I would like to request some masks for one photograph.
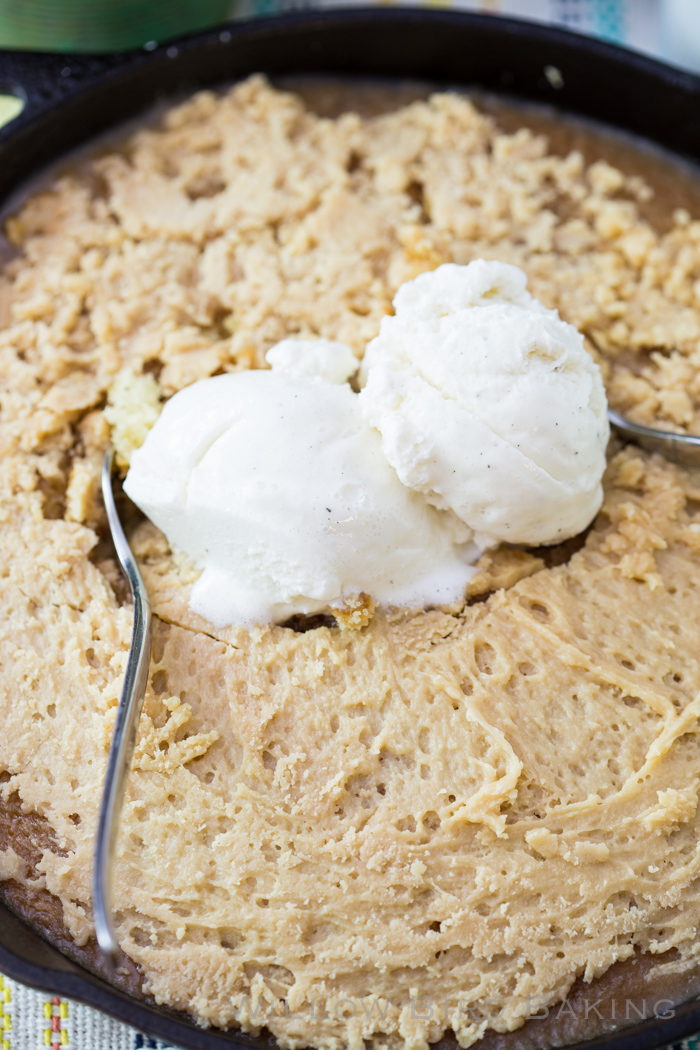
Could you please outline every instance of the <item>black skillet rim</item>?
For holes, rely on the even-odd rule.
[[[256,70],[276,75],[302,73],[420,79],[453,85],[473,86],[555,105],[569,113],[589,117],[650,140],[695,163],[700,163],[700,78],[605,42],[541,24],[462,12],[402,8],[343,8],[290,14],[219,27],[158,46],[108,55],[86,55],[0,51],[0,90],[15,93],[26,102],[22,114],[0,130],[0,201],[37,170],[117,123],[137,114],[160,97],[240,78]],[[81,1001],[158,1038],[192,1050],[247,1050],[275,1046],[274,1039],[201,1029],[181,1015],[128,996],[60,953],[0,904],[0,971],[19,982]],[[579,1050],[655,1050],[700,1030],[700,1003],[693,1001],[678,1006],[672,1016],[653,1018],[575,1046]]]

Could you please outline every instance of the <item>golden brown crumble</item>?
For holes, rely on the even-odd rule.
[[[466,1047],[488,1028],[515,1029],[526,1016],[529,996],[557,1003],[579,976],[589,980],[638,951],[675,952],[668,967],[691,967],[698,952],[698,860],[700,479],[632,448],[610,461],[604,507],[581,549],[549,569],[536,554],[501,549],[483,557],[462,610],[370,612],[364,598],[348,615],[365,623],[358,631],[214,628],[190,611],[187,596],[197,573],[149,522],[132,523],[131,535],[157,618],[151,676],[123,821],[115,895],[120,940],[156,1001],[191,1012],[204,1024],[268,1027],[282,1047],[402,1047],[424,1050],[451,1026]],[[0,876],[53,894],[77,945],[91,936],[92,851],[100,792],[131,631],[131,608],[120,601],[114,564],[104,550],[98,471],[109,437],[105,397],[120,369],[153,374],[164,397],[205,375],[262,365],[266,348],[286,335],[319,335],[361,348],[377,329],[399,283],[444,261],[495,257],[524,267],[534,294],[582,329],[604,372],[612,404],[639,420],[700,431],[700,222],[680,213],[671,232],[658,234],[639,216],[644,184],[605,164],[549,154],[546,140],[525,130],[505,135],[467,99],[444,93],[374,118],[315,116],[296,98],[252,77],[221,97],[205,92],[170,111],[161,127],[139,130],[121,150],[89,161],[24,206],[7,228],[19,252],[1,276],[0,552],[3,794],[43,821],[48,843],[29,866],[10,848],[0,852]],[[428,1016],[413,1008],[416,994],[449,1004]],[[495,1018],[482,1005],[488,998],[505,1004]]]

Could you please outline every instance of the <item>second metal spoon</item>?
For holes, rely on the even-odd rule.
[[[608,410],[608,417],[611,424],[619,433],[631,442],[639,445],[648,451],[660,453],[670,460],[686,466],[700,466],[700,436],[676,433],[669,431],[659,430],[634,423],[612,410]]]

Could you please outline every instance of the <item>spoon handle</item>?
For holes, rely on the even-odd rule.
[[[95,856],[93,894],[93,915],[97,940],[101,948],[115,964],[120,954],[112,917],[112,882],[120,816],[149,672],[152,636],[152,622],[150,605],[144,583],[125,536],[115,505],[112,487],[112,450],[105,457],[102,472],[102,491],[110,529],[119,562],[128,581],[134,604],[133,628],[125,675],[108,761],[98,825]]]

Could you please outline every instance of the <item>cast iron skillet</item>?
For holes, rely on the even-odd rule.
[[[558,106],[641,135],[695,162],[700,162],[700,77],[674,70],[652,60],[588,38],[531,23],[452,12],[377,8],[298,13],[210,31],[159,47],[115,55],[94,56],[0,52],[0,90],[20,95],[27,103],[21,115],[0,131],[0,202],[30,174],[82,142],[148,107],[161,96],[233,80],[258,71],[274,74],[314,73],[415,79],[476,86]],[[0,904],[0,970],[18,981],[83,1001],[160,1038],[193,1050],[251,1050],[271,1046],[270,1040],[201,1029],[179,1015],[133,999],[67,959]],[[677,1008],[672,1017],[650,1020],[584,1044],[598,1050],[653,1050],[700,1030],[700,1006],[694,1001]]]

